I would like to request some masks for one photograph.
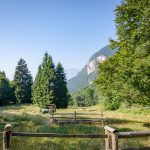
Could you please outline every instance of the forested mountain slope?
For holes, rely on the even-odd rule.
[[[96,77],[96,72],[98,63],[104,61],[108,57],[112,55],[117,51],[115,50],[113,50],[108,47],[110,46],[106,46],[104,47],[91,56],[91,57],[88,62],[83,68],[77,75],[77,76],[74,77],[67,81],[68,85],[68,88],[70,92],[75,92],[85,87],[91,83]]]

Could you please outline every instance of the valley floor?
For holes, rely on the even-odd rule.
[[[16,105],[14,106],[0,107],[0,132],[3,132],[4,127],[7,123],[11,123],[13,127],[13,131],[17,132],[48,133],[54,133],[77,134],[104,134],[104,127],[101,123],[99,124],[89,124],[91,125],[86,124],[82,125],[77,124],[63,125],[58,125],[50,123],[50,114],[41,114],[40,109],[33,105]],[[16,137],[12,137],[11,148],[13,150],[72,150],[101,150],[105,149],[105,139],[84,139],[74,138],[76,139],[71,138],[67,139],[68,138],[36,138]],[[146,130],[150,130],[150,110],[145,108],[125,108],[115,111],[105,111],[105,125],[115,128],[119,131],[125,131]],[[150,147],[150,137],[148,138],[142,138],[120,139],[119,144],[121,148],[136,147]],[[81,112],[82,113],[94,113],[101,112],[100,106],[91,106],[93,107],[81,108],[75,108],[61,109],[57,110],[57,113],[72,113],[76,110],[77,113]],[[2,149],[2,134],[0,134],[0,149]]]

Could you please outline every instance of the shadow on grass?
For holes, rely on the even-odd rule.
[[[36,150],[70,150],[99,150],[99,149],[103,150],[104,148],[104,139],[90,139],[68,138],[29,138],[23,137],[25,138],[12,137],[11,148],[17,150],[25,150],[29,149]]]
[[[0,110],[4,111],[2,110],[11,110],[9,109],[16,110],[21,110],[21,109],[25,107],[23,106],[30,106],[32,104],[23,104],[25,105],[19,104],[13,104],[11,105],[6,106],[2,106],[1,105]]]
[[[106,118],[104,120],[106,125],[107,124],[120,124],[133,123],[141,123],[143,122],[131,120],[124,119],[110,118]]]
[[[3,120],[3,124],[0,127],[3,130],[6,123],[11,123],[13,127],[13,131],[16,132],[37,132],[54,133],[75,134],[103,134],[104,132],[103,128],[93,125],[79,125],[63,126],[59,126],[48,124],[46,123],[48,122],[44,122],[45,118],[43,116],[37,115],[33,115],[25,114],[25,113],[21,115],[9,113],[0,113],[1,119]],[[81,150],[79,149],[94,150],[103,149],[102,146],[104,146],[104,139],[92,139],[68,138],[39,138],[19,137],[12,137],[11,141],[11,149],[20,150],[25,150],[29,149],[36,150],[69,150],[67,149],[74,150]],[[0,147],[2,144],[2,137],[0,137]]]
[[[39,115],[34,115],[23,113],[22,115],[9,113],[0,113],[0,131],[3,131],[4,127],[7,123],[11,123],[13,127],[13,131],[20,132],[32,132],[57,133],[68,133],[77,134],[81,133],[86,134],[86,133],[97,134],[99,133],[100,134],[104,133],[103,127],[102,126],[92,125],[80,125],[76,124],[64,126],[62,126],[50,124],[49,119]]]
[[[18,114],[8,113],[8,112],[6,113],[0,112],[0,131],[3,131],[5,126],[7,123],[11,123],[14,131],[19,131],[17,130],[22,131],[20,130],[24,131],[22,130],[27,129],[27,131],[31,131],[30,130],[31,127],[33,132],[33,128],[36,128],[38,126],[43,126],[41,125],[46,124],[46,120],[47,122],[46,118],[42,117],[44,116],[36,115],[31,115],[26,113]]]
[[[9,122],[10,123],[12,123],[13,127],[13,131],[20,132],[37,132],[42,133],[40,132],[47,133],[52,133],[73,134],[104,134],[104,130],[102,126],[92,125],[79,125],[61,126],[49,124],[47,124],[47,120],[45,120],[45,117],[38,115],[32,115],[24,113],[21,115],[9,113],[0,113],[0,129],[3,129],[5,124]],[[76,139],[70,138],[39,138],[19,137],[12,137],[12,144],[11,148],[17,150],[25,150],[29,149],[36,150],[66,150],[68,149],[73,150],[81,150],[79,149],[94,150],[103,149],[104,147],[104,139],[84,139],[74,138]],[[108,119],[108,123],[113,125],[116,124],[122,124],[135,122],[136,121],[124,120],[126,119],[106,118]],[[143,139],[133,143],[131,140],[127,141],[127,139],[120,144],[122,145],[128,144],[128,147],[133,147],[139,145],[140,147],[144,147],[144,144],[140,141],[147,141]],[[133,131],[129,128],[124,127],[120,129],[117,130],[122,131]],[[2,143],[0,139],[0,141],[0,146]],[[1,140],[3,138],[1,137],[0,137]]]
[[[149,128],[150,128],[150,123],[144,123],[143,126]]]
[[[71,134],[104,134],[104,131],[103,127],[96,126],[92,125],[79,125],[63,126],[58,126],[54,125],[48,126],[50,125],[44,125],[46,126],[42,126],[36,129],[38,130],[35,132],[51,133],[56,133]]]
[[[149,139],[147,137],[144,137],[140,138],[136,138],[124,139],[120,139],[119,142],[119,146],[121,149],[122,150],[150,150],[149,143]]]

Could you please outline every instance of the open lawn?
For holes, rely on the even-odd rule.
[[[0,107],[0,132],[3,132],[4,127],[7,123],[11,123],[13,127],[13,131],[18,132],[47,133],[55,133],[76,134],[104,134],[104,130],[102,124],[95,124],[85,125],[73,124],[60,126],[55,124],[50,124],[50,118],[49,114],[41,114],[40,109],[33,105],[16,105],[14,106]],[[69,150],[103,150],[105,147],[105,139],[84,139],[74,138],[76,139],[70,138],[39,138],[17,137],[12,137],[11,150]],[[105,114],[105,125],[113,127],[121,131],[147,130],[150,130],[150,110],[142,108],[130,108],[128,109],[121,109],[117,111],[108,111],[104,112]],[[119,144],[121,148],[134,147],[150,146],[150,138],[136,138],[134,139],[120,139]],[[60,109],[56,112],[69,112],[73,113],[75,110],[78,112],[92,113],[97,112],[101,112],[100,106],[89,107],[84,109],[80,108],[76,108]],[[0,149],[2,149],[2,133],[0,136]]]

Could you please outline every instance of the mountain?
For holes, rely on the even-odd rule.
[[[88,62],[78,74],[74,77],[67,81],[69,91],[72,92],[76,92],[92,83],[92,82],[96,77],[96,72],[98,63],[102,63],[104,61],[109,57],[116,53],[116,50],[114,50],[110,49],[108,45],[104,47],[91,56],[91,57]]]

